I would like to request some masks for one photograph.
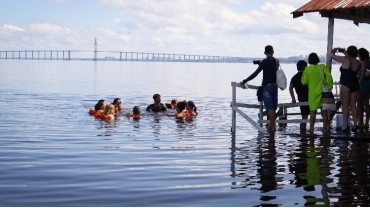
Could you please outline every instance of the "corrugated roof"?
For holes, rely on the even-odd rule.
[[[370,0],[312,0],[307,3],[293,12],[292,13],[294,17],[297,17],[302,16],[303,13],[311,12],[324,11],[333,11],[347,9],[358,9],[363,8],[370,7]]]

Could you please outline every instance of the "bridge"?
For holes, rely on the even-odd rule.
[[[136,61],[159,62],[216,62],[223,63],[221,62],[230,63],[251,63],[253,60],[253,58],[223,56],[198,55],[178,54],[159,53],[137,52],[108,51],[93,51],[71,50],[11,50],[7,51],[0,51],[0,59],[8,59],[43,60],[82,60],[105,61]],[[104,57],[99,57],[98,54],[103,54]]]
[[[74,50],[14,50],[0,51],[0,59],[11,59],[52,60],[82,60],[105,61],[136,61],[159,62],[201,62],[236,63],[249,63],[253,61],[253,58],[223,56],[197,55],[179,54],[159,53],[137,52],[107,51],[97,51],[97,38],[95,38],[94,45],[94,51]],[[99,54],[105,57],[99,59]]]

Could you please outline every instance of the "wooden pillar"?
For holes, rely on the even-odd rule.
[[[258,122],[260,125],[261,128],[263,124],[262,125],[263,117],[263,101],[261,101],[263,100],[259,101],[260,106],[259,109],[259,122]]]
[[[328,68],[331,73],[332,64],[331,53],[331,51],[333,46],[333,42],[334,26],[334,18],[332,13],[328,19],[328,29],[327,46],[327,52],[326,61],[326,65]]]
[[[236,126],[236,112],[234,108],[234,107],[236,103],[236,82],[232,82],[232,104],[231,102],[232,108],[232,123],[231,132],[235,132]]]

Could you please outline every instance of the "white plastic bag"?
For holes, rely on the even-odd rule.
[[[280,66],[278,59],[277,61],[277,67],[279,67],[277,71],[276,77],[276,81],[277,85],[281,90],[285,90],[287,86],[287,79],[284,72]]]

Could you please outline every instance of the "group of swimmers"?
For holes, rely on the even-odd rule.
[[[161,103],[161,96],[158,94],[154,94],[153,97],[154,103],[147,106],[146,111],[152,113],[160,113],[160,112],[164,113],[168,111],[168,109],[173,109],[177,112],[173,113],[172,112],[165,114],[177,118],[186,118],[198,115],[197,111],[197,107],[193,101],[179,101],[179,103],[176,99],[172,99],[171,102],[164,103],[166,104]],[[122,103],[120,98],[115,98],[111,104],[106,104],[104,99],[99,100],[93,109],[89,109],[89,114],[100,120],[109,122],[113,122],[123,109],[124,110],[126,109],[122,107]],[[141,119],[141,110],[139,106],[134,106],[132,112],[133,113],[126,113],[125,116],[127,117],[131,117],[135,119]]]

